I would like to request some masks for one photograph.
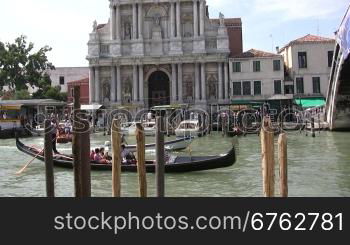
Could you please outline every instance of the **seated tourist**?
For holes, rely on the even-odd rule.
[[[111,161],[112,159],[112,158],[107,151],[104,156],[104,159],[108,161]]]
[[[122,164],[136,164],[136,158],[133,153],[127,150],[125,146],[125,145],[120,146],[122,147],[121,155],[122,159]]]
[[[101,163],[99,162],[103,159],[102,158],[100,154],[100,149],[98,148],[95,149],[94,161],[98,162],[96,163]]]
[[[109,164],[110,162],[108,160],[104,159],[104,158],[101,154],[100,149],[97,148],[95,151],[95,154],[94,161],[99,164]]]
[[[93,162],[95,156],[95,152],[93,149],[90,154],[90,158]]]
[[[101,156],[104,157],[105,153],[105,147],[104,149],[103,147],[99,149]]]

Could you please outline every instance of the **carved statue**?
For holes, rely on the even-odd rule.
[[[127,22],[126,24],[125,22],[125,39],[131,39],[131,24]]]
[[[93,32],[97,32],[97,22],[96,19],[93,23]]]
[[[160,21],[161,17],[159,16],[155,16],[155,22],[156,26],[160,26]]]
[[[224,22],[225,16],[224,17],[223,13],[220,12],[219,16],[220,20],[220,26],[224,26]]]

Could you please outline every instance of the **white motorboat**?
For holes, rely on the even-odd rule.
[[[151,122],[143,122],[142,125],[144,129],[145,136],[155,136],[156,132],[156,123],[153,121],[149,121]],[[121,129],[123,134],[127,135],[132,136],[136,135],[136,124],[139,122],[133,122],[129,123],[122,125]]]
[[[199,121],[197,120],[186,120],[182,122],[181,122],[177,129],[175,131],[176,136],[179,137],[194,137],[198,136],[198,137],[202,135],[201,126],[200,128]]]

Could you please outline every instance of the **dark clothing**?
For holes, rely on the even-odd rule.
[[[58,150],[57,152],[56,143],[56,134],[52,134],[52,141],[53,139],[52,145],[53,151],[55,154],[59,154]]]

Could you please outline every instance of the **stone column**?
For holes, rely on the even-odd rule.
[[[132,13],[133,23],[133,32],[132,39],[135,39],[133,40],[137,39],[137,10],[135,2],[133,5],[132,3],[132,11],[133,15]]]
[[[113,65],[112,64],[111,71],[111,78],[110,95],[110,101],[111,103],[115,103],[116,101],[116,67]]]
[[[95,67],[95,101],[96,103],[100,103],[100,69],[99,67]]]
[[[111,40],[115,40],[116,38],[116,10],[112,3],[110,6],[111,15],[110,18],[110,28]]]
[[[176,72],[176,64],[172,64],[172,83],[171,81],[172,87],[172,94],[171,92],[172,96],[171,96],[172,98],[172,102],[175,102],[177,99],[177,88],[176,77],[177,79]]]
[[[182,68],[183,64],[179,63],[178,66],[178,78],[177,76],[178,80],[178,100],[181,104],[183,101],[183,70]]]
[[[132,89],[133,93],[133,102],[137,102],[138,100],[138,78],[137,69],[137,65],[133,65],[133,91]]]
[[[121,76],[121,67],[118,65],[116,69],[117,69],[117,75],[116,79],[117,83],[117,103],[119,103],[119,105],[122,101],[122,91]]]
[[[201,97],[202,101],[206,101],[207,100],[206,87],[206,65],[205,63],[201,63]]]
[[[89,103],[92,104],[95,100],[95,96],[94,92],[95,88],[95,72],[94,67],[90,67],[89,74]]]
[[[144,104],[145,103],[144,98],[144,72],[143,65],[139,65],[139,99],[142,104]]]
[[[203,0],[201,1],[200,2],[200,36],[203,36],[205,31],[205,10],[206,12],[205,7],[205,1]]]
[[[220,62],[218,64],[218,87],[219,85],[218,92],[218,98],[219,100],[223,100],[223,64],[224,63]]]
[[[195,70],[195,98],[196,102],[200,100],[200,87],[199,72],[199,63],[195,63],[195,68],[194,66]]]
[[[138,39],[143,39],[143,7],[142,3],[139,3],[138,6]]]
[[[170,30],[171,34],[170,32],[170,37],[173,38],[175,37],[175,4],[174,2],[170,2]]]
[[[193,3],[193,8],[194,14],[193,12],[194,26],[194,37],[197,37],[198,35],[198,0],[194,0]]]
[[[116,6],[116,39],[119,40],[121,39],[121,21],[120,10],[120,6],[118,3]]]
[[[176,25],[177,35],[175,35],[179,38],[183,37],[182,36],[182,31],[181,14],[181,2],[178,0],[176,3],[176,21],[177,27]]]
[[[229,98],[229,82],[228,65],[225,61],[224,66],[224,89],[225,87],[224,95],[224,99],[228,100]]]

